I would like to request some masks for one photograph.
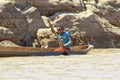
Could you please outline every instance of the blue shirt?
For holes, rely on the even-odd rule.
[[[57,38],[61,38],[59,39],[65,44],[69,42],[70,40],[70,38],[71,36],[69,32],[64,32],[61,34],[57,33],[55,34],[59,37]],[[67,46],[66,44],[66,48],[70,48],[71,47],[69,43]]]

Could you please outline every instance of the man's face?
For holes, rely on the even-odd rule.
[[[61,28],[60,28],[56,30],[59,32],[57,33],[62,34],[63,33],[63,29]]]

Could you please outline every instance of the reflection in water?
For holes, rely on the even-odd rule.
[[[0,80],[120,80],[119,74],[120,70],[119,68],[120,66],[120,61],[119,63],[120,55],[120,50],[118,49],[95,49],[91,51],[86,55],[78,55],[62,56],[64,55],[58,56],[41,56],[23,57],[14,57],[0,58]]]

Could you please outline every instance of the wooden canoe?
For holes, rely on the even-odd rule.
[[[61,55],[64,53],[60,52],[53,51],[57,48],[40,48],[26,47],[0,47],[0,57],[6,57],[21,56],[46,56],[57,55]],[[82,45],[80,46],[74,46],[70,49],[72,50],[68,52],[71,54],[86,54],[94,47],[91,45]]]

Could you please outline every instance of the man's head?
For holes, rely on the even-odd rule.
[[[64,27],[60,26],[56,28],[58,29],[57,30],[59,34],[62,34],[64,31]]]

